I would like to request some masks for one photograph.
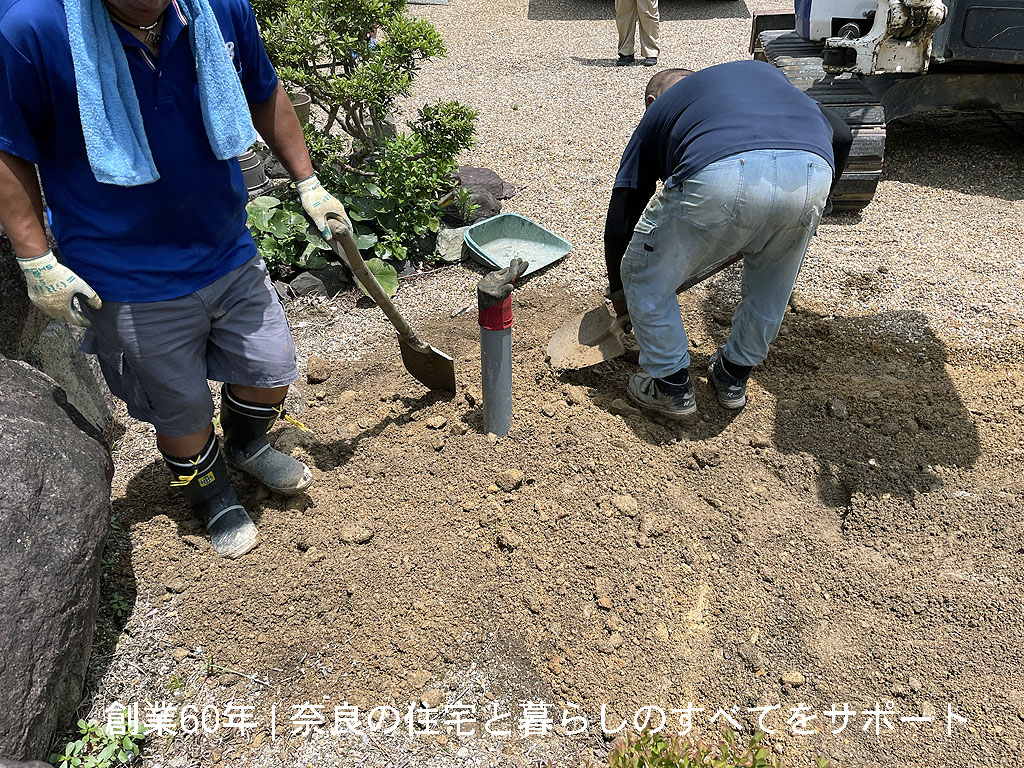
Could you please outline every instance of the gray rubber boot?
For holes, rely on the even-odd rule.
[[[257,404],[241,400],[232,394],[229,385],[224,384],[221,391],[221,424],[225,439],[225,449],[228,466],[251,475],[272,491],[286,495],[294,495],[308,488],[312,481],[312,472],[305,463],[273,448],[267,438],[267,433],[283,411],[283,400],[275,405]]]
[[[239,501],[229,479],[226,465],[215,434],[211,433],[210,439],[200,453],[192,457],[175,457],[163,454],[165,462],[176,478],[170,485],[181,488],[189,505],[204,524],[210,537],[211,543],[218,555],[228,558],[237,558],[252,550],[259,542],[258,530]]]

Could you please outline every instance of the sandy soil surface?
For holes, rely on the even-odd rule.
[[[415,100],[456,97],[480,107],[480,142],[467,159],[493,168],[521,188],[507,208],[530,216],[574,242],[571,257],[517,289],[514,339],[516,414],[510,436],[494,441],[482,432],[473,287],[481,272],[466,264],[404,282],[397,302],[431,343],[456,357],[461,389],[452,399],[429,394],[405,373],[381,314],[351,297],[295,302],[289,308],[304,373],[291,408],[313,432],[282,425],[273,440],[312,465],[317,481],[304,497],[280,499],[239,478],[240,495],[265,535],[263,545],[238,563],[217,560],[159,464],[147,426],[128,421],[115,449],[114,523],[91,675],[91,713],[100,718],[113,700],[216,708],[251,706],[256,729],[150,738],[149,766],[572,765],[607,752],[600,711],[612,727],[644,706],[705,709],[693,717],[697,733],[709,734],[730,715],[749,734],[766,706],[773,748],[798,767],[820,754],[844,766],[1013,766],[1024,740],[1022,498],[1021,235],[1024,224],[1020,134],[985,123],[893,126],[880,193],[864,214],[823,223],[771,358],[753,374],[748,407],[730,416],[699,382],[700,418],[686,425],[648,419],[620,402],[633,364],[623,359],[560,376],[545,363],[543,349],[557,325],[600,300],[603,211],[619,154],[641,111],[639,94],[650,70],[615,67],[611,3],[456,0],[453,6],[417,8],[441,29],[452,55],[423,69]],[[744,57],[752,2],[664,2],[662,64],[698,66]],[[331,722],[336,705],[406,708],[411,700],[442,708],[440,728],[421,716],[413,732],[332,735],[329,727],[292,735],[293,705],[318,704]],[[692,341],[695,375],[726,334],[737,283],[735,269],[680,297]],[[556,730],[540,737],[515,731],[526,701],[551,703]],[[473,705],[478,734],[461,737],[443,722],[459,701]],[[495,709],[512,713],[509,738],[478,732]],[[574,704],[591,720],[585,733],[569,736],[559,723]]]

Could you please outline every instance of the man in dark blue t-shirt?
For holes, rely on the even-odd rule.
[[[13,244],[33,302],[50,316],[88,328],[83,349],[96,353],[109,388],[126,402],[130,414],[155,426],[159,450],[220,555],[237,558],[258,544],[258,532],[232,490],[225,464],[247,472],[273,490],[290,495],[308,488],[313,476],[305,463],[271,448],[265,434],[282,411],[288,387],[297,377],[295,350],[286,319],[246,225],[247,191],[233,150],[258,132],[295,180],[303,206],[325,234],[328,214],[346,220],[343,206],[320,186],[312,167],[299,121],[264,51],[248,0],[105,0],[104,4],[74,0],[0,0],[0,223]],[[82,110],[92,86],[102,88],[104,107],[113,97],[129,118],[134,109],[144,130],[115,130],[116,119],[98,119],[96,105]],[[130,163],[124,178],[105,173],[134,141],[144,146],[143,162]],[[213,404],[207,379],[220,380],[224,455],[212,427]],[[44,213],[37,168],[61,259],[49,249],[43,223]]]
[[[714,66],[696,73],[680,69],[662,71],[652,78],[645,93],[647,110],[626,147],[615,182],[605,230],[605,253],[609,278],[609,298],[618,315],[628,315],[638,340],[642,370],[628,381],[628,395],[642,406],[680,419],[696,412],[696,402],[689,374],[688,343],[674,290],[689,278],[737,253],[743,253],[742,299],[736,309],[729,338],[708,362],[708,376],[723,407],[736,410],[746,403],[746,381],[752,367],[763,361],[779,327],[810,239],[822,213],[836,171],[836,154],[843,163],[851,140],[846,127],[787,81],[777,69],[763,62],[741,61]],[[652,201],[659,180],[665,185]]]

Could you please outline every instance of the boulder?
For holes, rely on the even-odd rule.
[[[489,169],[467,166],[460,166],[455,176],[456,180],[463,186],[469,188],[481,188],[486,190],[499,200],[511,198],[516,194],[516,187],[503,179],[494,171]]]
[[[10,620],[0,621],[0,726],[0,754],[14,761],[45,757],[57,731],[68,727],[81,697],[95,622],[102,554],[109,523],[112,462],[97,430],[72,406],[54,381],[25,363],[0,358],[0,457],[6,473],[0,488],[0,614]]]
[[[461,262],[465,256],[464,249],[464,234],[467,227],[451,228],[442,228],[438,233],[435,254],[435,260],[447,263],[454,263]]]
[[[289,285],[291,290],[296,296],[300,296],[312,294],[327,295],[327,290],[323,281],[310,272],[301,272],[290,281]]]
[[[15,256],[9,240],[0,231],[0,292],[4,297],[4,310],[0,315],[0,355],[10,358],[23,359],[39,335],[47,325],[49,318],[34,307],[28,297],[23,275],[15,260]]]
[[[73,327],[61,321],[51,320],[23,359],[53,379],[55,383],[65,391],[68,402],[100,432],[105,432],[113,417],[115,401],[104,380],[95,356],[82,353],[79,349],[85,329]]]
[[[494,216],[501,212],[502,206],[499,200],[494,197],[490,192],[482,188],[470,187],[470,200],[472,205],[476,206],[474,211],[468,216],[464,216],[458,209],[458,204],[450,204],[445,210],[443,221],[451,227],[462,227]]]

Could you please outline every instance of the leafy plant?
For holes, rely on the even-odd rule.
[[[397,291],[398,285],[398,279],[397,272],[394,267],[378,258],[371,258],[365,262],[368,269],[377,280],[381,287],[389,297],[393,296]],[[361,282],[357,282],[359,288],[366,296],[370,297],[370,294]]]
[[[468,221],[477,210],[480,207],[472,201],[472,194],[467,188],[460,186],[454,191],[454,204],[458,213],[464,221]]]
[[[49,762],[58,768],[112,768],[116,766],[129,765],[140,757],[142,743],[145,737],[143,728],[137,724],[127,724],[123,735],[115,734],[109,724],[101,725],[95,721],[79,720],[77,724],[80,738],[67,744],[62,753],[50,754]]]
[[[739,742],[734,731],[725,731],[714,744],[669,733],[645,731],[639,734],[631,733],[623,740],[618,740],[608,756],[609,768],[783,768],[783,763],[768,747],[762,744],[765,734],[756,732],[749,742]],[[829,762],[820,758],[816,761],[818,768],[828,768]]]
[[[437,31],[428,21],[406,16],[404,0],[252,0],[266,48],[282,79],[305,88],[314,102],[328,115],[323,127],[306,126],[306,139],[321,181],[341,199],[353,221],[359,249],[373,249],[376,258],[401,261],[418,252],[440,226],[438,199],[450,191],[458,154],[472,144],[476,111],[453,100],[423,106],[401,132],[391,116],[399,99],[409,95],[420,62],[447,52]]]
[[[112,609],[116,617],[120,619],[129,616],[132,609],[132,605],[120,592],[113,595],[111,602]]]
[[[276,271],[283,266],[301,266],[312,269],[324,268],[328,262],[317,252],[330,249],[306,218],[300,204],[296,202],[283,202],[275,197],[261,196],[251,201],[247,207],[249,226],[260,252],[269,268]]]

